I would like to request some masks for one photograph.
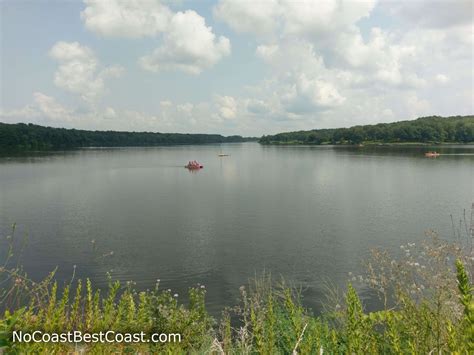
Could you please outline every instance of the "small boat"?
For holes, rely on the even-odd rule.
[[[221,153],[217,155],[220,157],[225,157],[230,155],[228,154]]]
[[[187,165],[185,165],[185,168],[192,170],[201,169],[203,168],[203,165],[194,160],[195,161],[189,161]]]
[[[431,152],[427,152],[425,153],[425,157],[436,157],[440,156],[440,153],[438,153],[435,151],[429,151]]]

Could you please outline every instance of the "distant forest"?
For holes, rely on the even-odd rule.
[[[263,144],[344,144],[379,143],[474,143],[474,116],[458,116],[446,117],[432,116],[419,118],[415,120],[359,126],[347,128],[327,129],[281,133],[274,135],[267,135],[260,138],[259,142]],[[202,144],[256,141],[256,138],[246,138],[236,135],[227,137],[216,134],[193,134],[138,132],[104,131],[94,131],[58,128],[47,127],[31,124],[8,124],[0,122],[0,151],[37,151],[67,149],[86,147],[156,146],[169,145]]]
[[[263,144],[350,144],[373,143],[474,143],[474,116],[456,116],[448,117],[432,116],[430,117],[423,117],[410,121],[403,121],[391,123],[383,123],[372,125],[356,126],[348,128],[324,129],[283,133],[264,136],[258,141]]]
[[[37,151],[67,149],[86,147],[153,146],[216,143],[240,142],[258,139],[252,138],[244,138],[240,136],[230,136],[226,137],[218,134],[190,134],[168,133],[134,132],[106,131],[94,131],[70,129],[46,127],[32,124],[6,124],[0,122],[0,151]]]

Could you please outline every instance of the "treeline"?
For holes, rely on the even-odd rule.
[[[264,136],[258,141],[263,144],[350,144],[373,143],[469,143],[474,142],[474,116],[456,116],[448,117],[432,116],[419,118],[411,121],[403,121],[391,123],[383,123],[372,125],[355,126],[350,128],[324,129],[283,133],[272,135]]]
[[[174,145],[195,144],[218,143],[241,142],[251,140],[251,138],[244,138],[240,136],[230,136],[226,137],[218,134],[190,134],[168,133],[134,132],[106,131],[94,131],[70,129],[46,127],[32,124],[10,124],[0,123],[0,150],[8,151],[12,150],[23,151],[33,151],[67,149],[86,147],[156,146],[165,145]]]

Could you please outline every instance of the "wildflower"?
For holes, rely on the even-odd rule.
[[[176,292],[173,296],[173,297],[178,298],[178,294]]]
[[[201,285],[200,287],[201,289],[205,289],[205,285]]]

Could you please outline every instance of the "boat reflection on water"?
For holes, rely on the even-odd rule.
[[[440,153],[438,153],[435,151],[430,151],[425,153],[425,157],[431,157],[429,158],[438,157],[440,156]]]

